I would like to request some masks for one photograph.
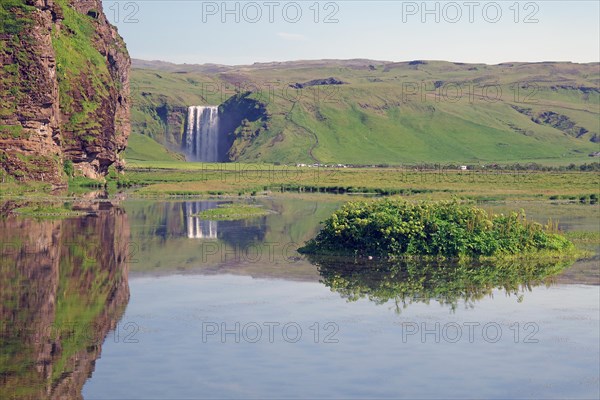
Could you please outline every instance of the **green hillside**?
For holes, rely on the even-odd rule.
[[[128,146],[123,154],[127,160],[163,161],[180,161],[184,158],[179,154],[169,150],[151,138],[147,136],[137,133],[132,133],[128,139]]]
[[[537,162],[547,164],[583,163],[593,161],[589,155],[600,150],[600,64],[544,63],[516,63],[493,65],[424,61],[393,63],[368,60],[320,61],[258,64],[235,67],[212,65],[179,65],[156,62],[134,61],[133,80],[134,109],[132,114],[133,130],[177,150],[183,134],[187,107],[191,105],[221,104],[237,93],[252,92],[247,96],[266,106],[263,129],[250,123],[228,134],[236,136],[230,156],[232,160],[250,162],[389,164],[425,162],[482,163]],[[129,144],[136,151],[136,142]]]

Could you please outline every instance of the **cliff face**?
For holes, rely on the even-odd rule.
[[[269,129],[270,116],[268,112],[265,104],[250,97],[251,93],[247,92],[233,96],[223,103],[221,107],[224,122],[220,125],[221,133],[226,139],[226,147],[225,151],[229,160],[234,161],[238,160],[257,137]]]
[[[251,97],[251,92],[245,92],[230,97],[219,106],[219,118],[218,129],[220,140],[218,152],[220,161],[237,161],[257,137],[268,129],[270,117],[265,104]],[[188,129],[188,117],[189,107],[176,100],[154,95],[145,91],[142,95],[145,99],[143,104],[134,104],[132,108],[137,109],[137,115],[144,115],[145,119],[133,122],[136,131],[151,137],[169,149],[182,154],[187,153],[185,148]],[[207,100],[201,99],[197,104],[205,104]]]
[[[130,60],[124,43],[114,27],[110,25],[102,9],[101,0],[3,0],[0,11],[3,21],[0,25],[0,170],[19,180],[37,180],[60,184],[66,178],[63,165],[71,161],[79,174],[97,179],[107,173],[110,164],[120,167],[119,153],[125,148],[130,131],[129,118],[129,76]]]

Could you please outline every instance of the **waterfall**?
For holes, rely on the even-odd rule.
[[[185,145],[185,150],[190,160],[204,162],[219,162],[219,156],[218,152],[219,146],[219,127],[218,106],[190,106],[188,112],[187,127]]]

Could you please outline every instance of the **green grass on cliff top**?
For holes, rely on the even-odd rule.
[[[63,26],[60,30],[54,27],[52,37],[53,46],[56,54],[57,70],[57,76],[59,85],[61,110],[64,114],[69,115],[69,119],[65,126],[68,130],[88,140],[101,133],[100,126],[95,115],[96,111],[109,96],[110,87],[107,83],[112,81],[107,65],[106,57],[101,54],[94,46],[97,33],[96,21],[90,16],[80,14],[72,8],[66,0],[56,0],[57,4],[61,7],[64,18],[62,22]],[[90,88],[86,90],[81,88]]]

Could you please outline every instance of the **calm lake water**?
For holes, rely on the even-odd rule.
[[[224,201],[167,201],[75,202],[73,206],[91,214],[60,220],[39,220],[8,215],[0,220],[0,241],[3,255],[0,264],[0,398],[164,399],[171,398],[596,398],[600,397],[600,300],[598,254],[563,270],[561,265],[535,265],[525,273],[516,273],[507,265],[498,273],[488,266],[441,269],[437,266],[383,265],[332,260],[309,260],[296,253],[297,247],[316,233],[321,222],[348,197],[283,197],[254,200],[275,213],[243,221],[205,221],[194,215],[201,210],[216,207]],[[497,212],[523,208],[530,218],[544,223],[551,217],[565,230],[598,231],[598,207],[578,204],[515,203],[484,205]]]

